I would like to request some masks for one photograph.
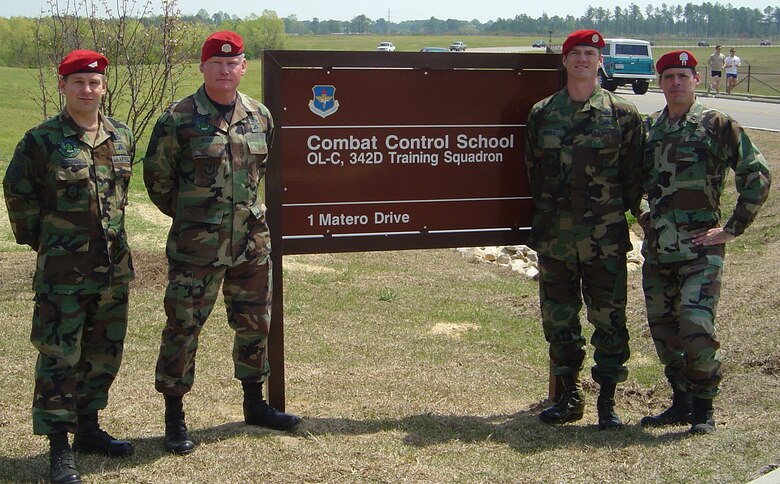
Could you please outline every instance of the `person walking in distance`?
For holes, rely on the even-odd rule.
[[[727,94],[731,94],[737,83],[738,75],[738,69],[741,65],[741,60],[739,56],[737,56],[735,48],[730,48],[730,55],[724,59],[724,68],[727,80]]]
[[[641,118],[633,104],[600,87],[597,76],[605,43],[601,34],[594,30],[578,30],[569,35],[563,45],[563,64],[567,73],[566,88],[534,105],[530,113],[526,129],[525,154],[535,211],[528,244],[538,252],[540,272],[539,287],[542,324],[550,355],[553,374],[563,381],[563,393],[556,403],[538,414],[542,422],[557,424],[575,421],[583,418],[584,404],[580,380],[585,354],[579,314],[584,299],[587,310],[587,319],[595,328],[591,341],[595,349],[592,377],[600,386],[597,407],[599,429],[620,428],[623,423],[614,410],[616,385],[626,379],[628,371],[625,365],[629,357],[629,335],[626,327],[627,279],[626,254],[631,248],[625,212],[629,210],[637,216],[642,195],[641,174],[643,139]]]
[[[716,94],[720,95],[720,87],[725,61],[725,56],[721,52],[721,45],[715,45],[715,52],[709,56],[707,63],[710,69],[710,75],[712,80],[712,84],[715,88]],[[708,87],[708,92],[711,90]]]

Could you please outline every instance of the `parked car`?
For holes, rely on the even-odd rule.
[[[771,40],[765,39],[760,42],[761,47],[762,46],[771,46],[772,44]]]
[[[449,52],[448,48],[442,47],[424,47],[419,51],[422,52]]]
[[[380,42],[377,47],[375,51],[388,52],[394,52],[396,49],[395,45],[391,42]]]
[[[602,87],[613,92],[620,86],[630,84],[635,94],[646,94],[650,81],[655,79],[656,75],[650,42],[643,40],[615,38],[609,39],[604,39],[606,45],[602,50],[603,62],[599,72],[599,80]]]
[[[460,41],[455,41],[449,46],[449,50],[452,51],[465,51],[466,49],[466,45],[464,42]]]
[[[698,41],[697,44],[698,47],[709,47],[709,42],[705,40],[701,40],[703,41]]]
[[[545,48],[547,44],[546,43],[544,40],[536,40],[532,45],[533,48]]]

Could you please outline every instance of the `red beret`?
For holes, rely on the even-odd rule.
[[[600,49],[606,45],[602,35],[597,30],[578,30],[571,33],[563,43],[562,54],[565,56],[571,48],[577,45],[582,45],[594,47]]]
[[[244,52],[244,43],[241,36],[231,31],[220,31],[210,35],[203,44],[201,55],[201,63],[213,56],[226,57],[231,57],[239,55]]]
[[[664,54],[656,63],[656,70],[660,75],[666,68],[689,68],[695,71],[697,61],[693,54],[686,50],[676,50]]]
[[[59,75],[64,76],[75,73],[84,72],[91,72],[104,74],[109,62],[105,56],[97,52],[89,50],[73,50],[65,56],[58,68]]]

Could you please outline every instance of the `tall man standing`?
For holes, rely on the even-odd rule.
[[[191,390],[195,374],[195,359],[200,331],[214,306],[221,283],[227,311],[228,322],[235,332],[233,355],[236,378],[242,382],[244,397],[243,409],[246,423],[291,431],[299,422],[299,417],[271,408],[263,398],[262,387],[269,373],[266,345],[270,325],[271,291],[270,237],[259,187],[264,174],[273,125],[270,113],[266,107],[236,90],[247,68],[242,37],[230,31],[220,31],[208,37],[202,47],[200,69],[205,82],[196,93],[172,104],[156,123],[144,161],[144,180],[151,199],[160,210],[173,219],[166,247],[169,269],[169,281],[164,300],[166,319],[156,371],[156,389],[165,396],[165,445],[173,453],[186,454],[195,448],[185,425],[182,396]]]
[[[622,427],[622,422],[613,409],[616,385],[628,377],[625,364],[629,357],[629,335],[626,327],[627,279],[626,254],[631,247],[625,213],[628,209],[638,216],[642,192],[640,171],[643,143],[641,119],[634,105],[601,88],[597,76],[602,59],[601,50],[605,43],[601,34],[594,30],[580,30],[572,33],[563,44],[563,63],[567,73],[566,88],[534,105],[528,119],[525,146],[529,178],[536,212],[528,244],[538,252],[540,269],[540,302],[544,333],[548,342],[553,373],[563,380],[564,392],[556,403],[540,413],[539,418],[545,423],[564,423],[582,419],[584,406],[579,377],[585,354],[579,314],[584,299],[587,309],[587,318],[596,327],[591,341],[595,348],[592,378],[601,385],[597,406],[599,429]]]
[[[3,181],[5,199],[11,224],[17,243],[29,246],[38,253],[34,282],[35,296],[31,340],[38,352],[32,413],[34,434],[48,436],[50,443],[50,481],[60,483],[81,483],[66,433],[75,433],[73,451],[123,457],[133,453],[130,442],[117,440],[99,427],[98,412],[107,406],[108,392],[120,366],[127,326],[129,283],[134,276],[124,223],[134,144],[132,132],[127,126],[98,112],[107,87],[105,72],[109,60],[101,54],[88,50],[76,50],[69,53],[59,65],[59,89],[66,101],[62,112],[27,132],[17,147]]]
[[[744,232],[752,222],[769,193],[770,177],[765,159],[738,123],[726,114],[705,107],[696,99],[695,90],[700,81],[695,57],[688,51],[680,50],[667,53],[658,60],[656,67],[667,104],[666,108],[647,117],[646,167],[649,208],[639,219],[645,232],[643,276],[648,322],[657,352],[673,390],[673,404],[659,415],[641,419],[642,426],[660,426],[692,423],[691,433],[704,434],[714,432],[713,399],[718,393],[722,376],[719,343],[715,335],[715,315],[720,292],[725,244]],[[739,195],[734,212],[725,224],[720,223],[720,198],[729,168],[735,171],[735,184]]]

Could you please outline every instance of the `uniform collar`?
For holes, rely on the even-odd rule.
[[[690,123],[698,125],[702,118],[704,107],[699,100],[697,96],[688,111],[675,125],[682,127]],[[668,114],[668,107],[665,107],[659,116],[652,121],[651,128],[663,128],[667,130],[671,129],[673,125],[669,125]]]
[[[207,95],[205,89],[204,83],[193,96],[196,106],[198,114],[208,116],[211,124],[224,131],[231,125],[247,117],[247,113],[245,97],[241,92],[237,92],[235,105],[230,123],[227,123],[222,117],[219,111]]]
[[[576,112],[588,112],[592,110],[598,111],[604,114],[611,114],[612,111],[608,97],[602,88],[596,87],[587,100],[582,103],[573,101],[569,95],[567,90],[565,87],[561,92],[562,94],[561,99],[562,107],[569,112],[573,112],[575,107],[579,107]]]
[[[66,137],[76,136],[77,137],[83,134],[83,131],[68,112],[66,108],[63,108],[59,115],[59,120],[62,127],[63,136]],[[98,117],[101,130],[104,130],[110,134],[116,134],[117,131],[114,125],[100,112],[98,112]],[[98,139],[102,138],[99,133]]]

